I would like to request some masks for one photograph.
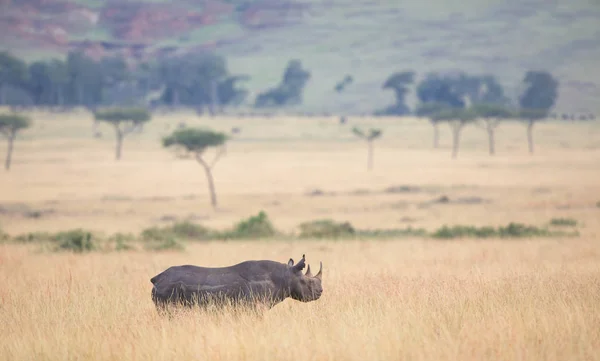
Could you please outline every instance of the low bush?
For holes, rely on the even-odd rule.
[[[570,218],[552,218],[550,222],[551,226],[564,226],[573,227],[577,225],[577,220]]]
[[[192,240],[207,240],[213,238],[214,232],[207,228],[199,224],[197,224],[187,221],[179,222],[170,227],[172,232],[175,236],[179,237]]]
[[[54,234],[55,240],[59,242],[58,246],[55,249],[55,251],[62,251],[66,250],[75,252],[79,253],[92,251],[96,249],[97,245],[95,244],[93,234],[89,232],[82,229],[75,229],[64,232],[60,232],[55,235]]]
[[[184,251],[185,249],[184,245],[178,242],[175,238],[171,237],[160,240],[154,240],[146,243],[143,247],[147,250],[154,251],[168,251],[172,250],[177,251]]]
[[[194,240],[207,240],[215,238],[215,232],[201,225],[187,221],[179,222],[166,227],[151,227],[142,231],[141,236],[142,240],[158,240],[156,241],[165,240],[171,238]]]
[[[218,238],[227,239],[250,239],[269,238],[278,234],[272,223],[264,211],[260,211],[258,215],[250,217],[235,224],[231,230],[224,231]]]
[[[566,236],[574,236],[579,233],[575,233],[553,232],[547,229],[525,224],[511,222],[508,225],[495,228],[487,226],[481,227],[458,225],[450,227],[446,225],[443,226],[430,235],[434,238],[442,239],[461,238],[514,238],[537,237]]]
[[[389,238],[412,237],[426,237],[428,234],[426,230],[422,228],[413,228],[409,226],[409,227],[402,229],[403,228],[395,229],[381,229],[357,230],[357,236],[365,237],[380,238]]]
[[[545,229],[534,226],[511,222],[506,226],[502,226],[498,228],[498,235],[503,238],[533,237],[546,236],[553,236],[552,232]]]
[[[328,219],[322,219],[324,220],[319,220],[304,222],[299,225],[300,232],[299,237],[302,238],[315,238],[319,239],[324,238],[333,238],[331,239],[350,237],[355,237],[356,231],[352,225],[348,222],[338,222]]]
[[[117,233],[110,236],[108,240],[110,242],[114,242],[114,251],[126,251],[136,249],[130,243],[136,241],[136,237],[132,234]]]
[[[0,242],[5,242],[10,240],[10,236],[6,233],[0,228]]]
[[[498,235],[496,231],[493,227],[480,227],[459,225],[451,226],[444,225],[430,235],[434,238],[438,238],[445,239],[456,238],[475,237],[480,238],[495,237]]]
[[[13,241],[19,243],[30,243],[43,242],[56,241],[56,237],[52,234],[47,232],[31,232],[29,233],[23,234],[13,237]]]

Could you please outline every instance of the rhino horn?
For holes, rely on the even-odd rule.
[[[319,271],[315,277],[316,279],[317,277],[320,281],[322,278],[322,262],[320,262],[320,267]]]
[[[312,277],[312,274],[310,269],[310,265],[308,265],[307,268],[307,270],[305,274],[306,277]]]

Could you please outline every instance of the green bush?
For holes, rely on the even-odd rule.
[[[485,227],[477,228],[479,227],[470,226],[456,225],[451,227],[444,225],[433,233],[431,236],[434,238],[448,239],[455,238],[459,238],[472,237],[483,238],[494,237],[498,235],[496,231],[493,227]]]
[[[223,232],[220,236],[220,238],[229,239],[252,239],[267,238],[275,236],[278,233],[272,224],[267,215],[264,211],[260,211],[258,215],[250,217],[237,223],[231,230]]]
[[[328,219],[318,220],[305,222],[299,225],[300,231],[299,238],[336,238],[353,237],[356,233],[356,231],[352,225],[348,222],[338,222]]]
[[[577,221],[575,219],[569,218],[552,218],[550,222],[551,225],[554,226],[566,226],[573,227],[577,225]]]
[[[174,224],[171,228],[172,233],[176,236],[179,237],[192,240],[207,240],[212,237],[214,232],[204,226],[187,221],[179,222]]]
[[[167,227],[151,227],[142,231],[141,236],[142,240],[163,240],[171,238],[179,238],[193,240],[207,240],[216,238],[215,232],[201,225],[186,221],[183,222],[179,222]]]
[[[52,234],[47,232],[31,232],[24,234],[18,235],[13,238],[13,241],[19,243],[29,243],[57,241],[56,237]]]
[[[511,222],[506,226],[502,226],[495,228],[487,226],[485,227],[481,227],[458,225],[450,227],[445,225],[440,228],[430,235],[434,238],[444,239],[459,238],[491,238],[495,237],[500,238],[517,238],[532,237],[555,236],[564,236],[573,235],[557,232],[551,232],[546,229],[524,224]]]
[[[427,231],[422,228],[413,228],[409,226],[409,227],[402,229],[383,229],[361,230],[357,230],[356,234],[363,237],[384,238],[409,237],[424,237],[428,235]]]
[[[518,223],[514,223],[510,222],[507,226],[498,228],[498,232],[499,236],[505,238],[528,237],[544,236],[548,236],[553,235],[548,230],[536,227],[537,226],[530,226]]]
[[[173,235],[169,228],[151,227],[143,230],[140,235],[142,240],[147,241],[158,241],[166,239]]]
[[[167,250],[181,251],[185,250],[184,244],[179,243],[175,238],[171,237],[160,240],[156,241],[156,240],[148,242],[144,246],[146,250],[155,251],[169,251]]]
[[[109,237],[109,242],[115,242],[114,250],[119,251],[123,251],[132,250],[136,248],[129,244],[129,242],[133,242],[136,241],[136,237],[131,234],[117,233]]]
[[[0,242],[5,242],[10,240],[10,236],[6,233],[0,228]]]
[[[79,253],[92,251],[96,249],[96,245],[94,241],[94,238],[91,232],[85,231],[82,229],[75,229],[69,231],[57,233],[54,237],[56,241],[60,242],[57,248],[55,249],[56,251],[67,250],[73,251]]]

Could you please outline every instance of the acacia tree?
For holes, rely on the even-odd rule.
[[[179,129],[163,139],[163,146],[168,147],[175,146],[181,148],[185,151],[193,154],[198,162],[203,168],[207,178],[211,201],[213,208],[217,208],[217,200],[212,170],[217,161],[226,152],[224,147],[227,137],[224,133],[211,130],[188,128]],[[205,151],[210,147],[216,147],[217,151],[213,160],[209,163],[204,159]]]
[[[495,129],[499,126],[500,122],[513,117],[513,112],[507,107],[497,104],[492,104],[482,103],[480,104],[475,104],[472,108],[472,110],[481,121],[481,125],[486,131],[488,135],[489,155],[495,155]]]
[[[368,133],[363,132],[360,128],[354,127],[352,130],[353,133],[359,137],[367,141],[368,147],[368,159],[367,166],[370,171],[373,166],[373,141],[378,138],[382,135],[382,131],[379,129],[370,129]]]
[[[18,114],[0,114],[0,132],[7,138],[8,142],[8,146],[5,163],[5,169],[8,170],[10,169],[12,157],[14,141],[16,138],[17,133],[21,130],[29,127],[31,123],[29,118]]]
[[[436,102],[420,103],[415,111],[417,116],[422,117],[428,119],[432,126],[434,131],[433,138],[433,147],[438,149],[439,145],[439,126],[440,120],[433,116],[434,114],[438,113],[443,110],[449,108],[447,104]]]
[[[521,108],[519,115],[521,119],[525,119],[527,127],[527,135],[529,152],[534,153],[533,134],[533,128],[536,122],[546,118],[550,109],[554,104],[558,96],[558,89],[559,83],[550,73],[543,71],[528,71],[525,75],[523,82],[527,87],[519,100]]]
[[[122,145],[124,137],[133,131],[138,127],[151,120],[151,115],[147,110],[138,108],[115,108],[113,109],[108,109],[97,111],[95,114],[95,119],[109,124],[114,127],[116,135],[116,160],[120,160],[122,151]]]
[[[456,159],[458,154],[460,139],[460,135],[465,126],[474,121],[476,117],[474,112],[472,109],[450,108],[439,111],[431,116],[437,121],[447,122],[451,128],[453,137],[452,158]]]
[[[393,90],[397,103],[375,113],[379,115],[406,115],[410,113],[410,110],[405,101],[406,96],[409,92],[409,87],[414,83],[415,73],[412,71],[406,71],[404,72],[398,72],[391,75],[385,82],[382,87],[382,89],[389,89]]]

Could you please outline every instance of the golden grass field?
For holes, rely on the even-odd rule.
[[[441,149],[431,148],[432,129],[428,123],[414,119],[384,119],[350,118],[350,125],[339,125],[336,118],[199,118],[190,113],[157,115],[141,134],[130,134],[125,141],[122,161],[114,161],[114,135],[109,127],[101,126],[102,139],[92,138],[92,118],[86,113],[59,114],[31,113],[35,124],[17,140],[12,170],[0,172],[0,228],[12,235],[34,231],[56,231],[80,227],[106,233],[139,231],[148,226],[168,224],[167,219],[190,220],[220,229],[264,209],[277,228],[289,231],[303,221],[325,218],[347,221],[360,228],[402,228],[410,225],[433,230],[444,224],[499,225],[513,221],[542,226],[555,217],[577,219],[580,237],[503,240],[453,240],[398,239],[349,241],[243,241],[188,243],[185,252],[122,252],[78,254],[41,252],[35,245],[0,244],[0,360],[529,360],[600,360],[600,164],[600,124],[546,122],[535,126],[536,154],[528,155],[524,125],[502,124],[497,133],[497,156],[489,157],[484,130],[473,127],[465,129],[458,160],[450,160],[450,132],[442,126]],[[231,265],[247,259],[298,260],[304,252],[313,268],[324,261],[323,296],[318,301],[305,304],[288,299],[262,316],[230,310],[219,312],[182,312],[172,319],[159,317],[150,298],[150,278],[173,264],[191,264],[213,266]],[[228,131],[233,126],[241,127],[214,170],[220,208],[210,209],[206,182],[200,166],[161,147],[160,138],[182,121]],[[366,146],[349,132],[353,125],[382,127],[385,136],[375,144],[375,168],[369,173],[366,168]],[[455,200],[465,197],[481,197],[486,202],[477,204],[433,204],[428,202],[443,195]],[[385,193],[387,187],[403,185],[421,187],[415,192]],[[322,196],[306,196],[315,188],[327,193]],[[41,211],[39,219],[26,216],[30,211]]]

